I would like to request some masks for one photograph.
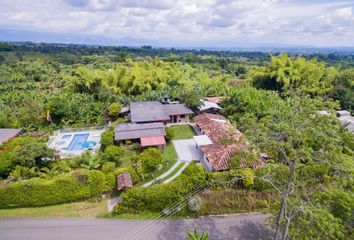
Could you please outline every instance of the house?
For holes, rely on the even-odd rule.
[[[337,111],[337,116],[342,126],[344,126],[350,132],[354,132],[354,118],[349,111],[341,110],[339,111]]]
[[[189,123],[189,115],[193,114],[192,110],[191,110],[184,104],[178,103],[174,104],[170,103],[164,104],[158,101],[144,101],[142,102],[130,102],[129,109],[130,113],[128,115],[132,123],[149,123],[153,122],[174,123]]]
[[[227,98],[223,96],[218,96],[216,97],[205,97],[204,100],[218,104]]]
[[[343,110],[339,110],[341,111],[337,111],[337,117],[341,118],[342,117],[350,117],[350,115],[351,115],[349,111]]]
[[[166,135],[165,128],[162,122],[158,122],[154,123],[144,123],[140,124],[132,123],[124,123],[119,125],[114,129],[115,135],[115,141],[119,141],[130,140],[137,142],[139,142],[142,147],[146,147],[153,146],[162,147],[166,145],[165,137]]]
[[[234,153],[238,151],[242,151],[247,149],[247,144],[241,142],[243,134],[235,128],[232,125],[224,116],[220,115],[207,113],[203,113],[195,117],[194,121],[202,133],[203,135],[194,138],[196,142],[197,146],[203,153],[203,158],[202,163],[208,171],[222,171],[228,169],[228,162],[231,158]]]
[[[209,113],[217,113],[220,109],[221,111],[222,107],[218,105],[218,104],[213,101],[209,101],[206,97],[206,99],[200,99],[201,103],[200,107],[198,109],[200,113],[206,112]]]
[[[133,182],[132,182],[130,173],[126,172],[123,172],[117,176],[117,187],[119,191],[122,190],[124,190],[128,188],[132,188],[133,186]]]
[[[0,144],[4,143],[13,138],[17,136],[21,133],[22,130],[20,129],[10,129],[4,128],[6,129],[0,129]]]

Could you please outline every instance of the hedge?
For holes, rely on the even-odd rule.
[[[149,211],[158,212],[178,201],[181,200],[183,191],[176,188],[175,184],[158,184],[148,187],[150,188],[139,187],[131,189],[123,194],[121,196],[120,212],[133,213],[149,210]]]
[[[99,194],[103,192],[107,189],[105,176],[102,172],[98,171],[81,170],[57,176],[50,180],[46,180],[38,178],[11,183],[0,187],[0,208],[30,207],[50,205],[55,204],[80,200],[88,198]]]

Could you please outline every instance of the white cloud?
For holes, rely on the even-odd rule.
[[[338,45],[354,46],[354,27],[353,1],[339,1],[271,0],[130,0],[64,0],[60,1],[52,0],[1,0],[0,5],[0,28],[18,29],[43,32],[72,33],[90,34],[96,36],[116,39],[123,38],[130,38],[158,40],[165,45],[178,44],[179,46],[186,45],[232,45],[240,42],[264,44],[270,43],[291,44]]]

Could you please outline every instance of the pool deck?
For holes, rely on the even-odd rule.
[[[48,147],[52,149],[59,150],[60,152],[60,157],[63,158],[68,158],[82,155],[82,154],[88,150],[87,148],[78,150],[67,150],[67,149],[74,138],[75,135],[82,134],[89,134],[89,135],[86,141],[93,141],[97,143],[93,148],[92,150],[93,152],[97,152],[99,150],[100,146],[101,135],[104,131],[104,128],[99,130],[75,131],[67,132],[62,132],[58,133],[51,137],[49,142],[48,143]]]

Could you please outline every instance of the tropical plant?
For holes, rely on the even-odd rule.
[[[333,68],[326,67],[324,63],[320,63],[315,59],[308,61],[303,58],[297,58],[293,60],[286,54],[282,54],[278,57],[273,57],[270,63],[264,67],[255,67],[251,69],[250,76],[254,86],[258,88],[280,91],[286,95],[309,95],[313,97],[327,95],[333,88],[332,83],[336,77],[337,71]]]
[[[204,231],[205,232],[199,233],[198,229],[194,229],[194,231],[193,232],[187,231],[186,233],[189,239],[190,240],[208,240],[209,238],[209,237],[208,233]]]
[[[89,170],[94,170],[99,169],[101,165],[100,160],[96,158],[93,156],[92,156],[88,158],[85,163],[81,164],[81,168],[82,167]]]
[[[39,168],[35,167],[30,168],[21,166],[18,165],[10,174],[9,176],[9,180],[14,181],[18,181],[31,178],[36,177],[39,175],[38,169]]]

